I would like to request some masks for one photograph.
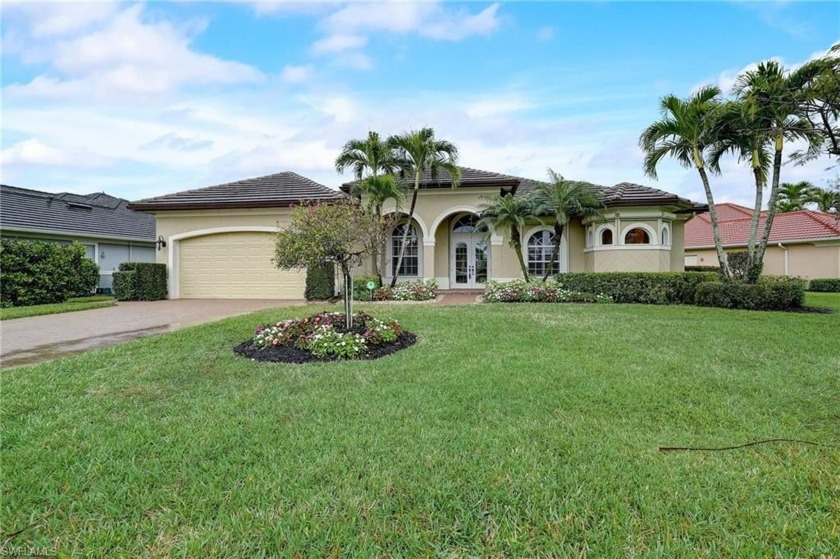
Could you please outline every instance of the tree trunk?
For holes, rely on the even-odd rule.
[[[341,261],[340,264],[344,281],[344,301],[345,323],[347,329],[351,329],[353,325],[352,312],[352,306],[353,286],[348,263],[345,261]]]
[[[554,226],[554,241],[550,261],[543,277],[543,281],[546,281],[553,272],[554,265],[558,257],[563,233],[564,229],[564,225],[556,222]]]
[[[776,207],[780,183],[780,174],[784,141],[784,137],[780,134],[776,139],[773,169],[773,174],[764,229],[756,254],[755,264],[763,269],[763,260],[771,231],[773,222],[776,212]]]
[[[759,165],[757,152],[753,150],[753,171],[755,179],[755,188],[756,190],[753,214],[751,218],[749,238],[747,248],[748,256],[747,260],[746,281],[749,283],[755,283],[762,272],[761,267],[756,265],[756,245],[763,195],[764,182],[761,177],[761,170]]]
[[[415,184],[412,196],[408,218],[407,226],[404,230],[398,260],[397,260],[390,286],[392,289],[396,285],[399,271],[402,264],[407,243],[408,235],[411,227],[411,223],[415,209],[419,190],[420,170],[418,169],[415,176]]]
[[[516,227],[511,227],[511,243],[516,252],[520,267],[526,282],[530,280],[527,268],[522,252],[521,239],[521,235],[519,231]]]
[[[722,275],[725,280],[732,280],[732,273],[728,261],[727,255],[723,250],[720,234],[720,230],[716,210],[714,204],[714,200],[707,174],[705,170],[703,161],[697,148],[694,148],[694,154],[695,164],[703,184],[707,200],[711,222],[713,238]]]

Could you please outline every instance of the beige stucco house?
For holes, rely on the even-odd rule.
[[[353,183],[345,183],[339,192],[294,173],[287,172],[133,202],[130,208],[155,213],[158,233],[168,243],[158,254],[158,261],[168,265],[170,298],[261,298],[300,299],[303,295],[305,273],[277,270],[272,266],[273,246],[272,234],[290,221],[290,206],[305,201],[327,201],[348,195]],[[480,288],[487,280],[506,280],[521,277],[517,258],[501,231],[487,237],[476,230],[476,220],[484,199],[509,192],[521,196],[537,184],[527,179],[463,167],[459,188],[453,189],[445,172],[434,180],[429,176],[423,178],[413,221],[399,223],[390,234],[386,254],[386,278],[392,278],[404,226],[411,227],[405,257],[397,279],[436,279],[442,289]],[[678,271],[684,268],[684,222],[706,207],[663,191],[625,182],[613,187],[597,187],[606,207],[600,218],[574,221],[565,230],[556,271]],[[524,230],[523,243],[526,261],[532,273],[542,274],[548,264],[552,242],[551,222],[533,222]],[[393,203],[385,206],[385,212],[397,212]]]
[[[808,210],[777,214],[774,219],[764,261],[764,273],[770,275],[782,275],[797,276],[809,279],[818,278],[840,278],[840,215]],[[719,266],[712,236],[711,223],[708,214],[702,214],[690,220],[686,225],[685,266]],[[718,216],[724,250],[728,252],[746,250],[753,210],[736,204],[724,203],[715,205]],[[761,213],[758,230],[763,232],[765,212]]]

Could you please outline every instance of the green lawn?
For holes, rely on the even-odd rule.
[[[79,311],[114,306],[116,302],[113,296],[107,295],[97,295],[86,297],[72,298],[64,303],[49,304],[20,307],[0,308],[0,320],[4,320]]]
[[[238,358],[229,350],[259,323],[320,310],[316,305],[259,313],[144,339],[47,364],[2,371],[2,491],[0,527],[5,535],[27,528],[5,543],[8,549],[26,546],[88,556],[515,557],[839,557],[840,540],[840,315],[749,312],[687,307],[499,304],[452,307],[425,305],[372,307],[377,314],[393,316],[420,336],[417,346],[379,361],[298,365],[261,364]],[[773,437],[805,439],[833,446],[775,443],[726,452],[658,452],[658,446],[724,446]],[[839,295],[809,295],[809,303],[840,309]]]

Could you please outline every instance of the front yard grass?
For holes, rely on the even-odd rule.
[[[749,557],[770,556],[839,557],[840,525],[840,315],[736,311],[688,307],[549,304],[446,306],[379,305],[370,312],[395,318],[420,337],[415,347],[376,361],[287,365],[250,362],[233,354],[230,347],[249,337],[255,325],[318,310],[311,307],[266,311],[143,339],[38,366],[2,371],[2,495],[0,523],[4,535],[24,530],[3,544],[7,549],[30,547],[83,556],[300,557],[346,556],[455,557]],[[776,437],[811,440],[828,446],[778,442],[723,452],[658,452],[658,446],[723,446]],[[840,309],[840,295],[809,293],[809,304]]]
[[[110,307],[116,304],[114,297],[109,295],[93,295],[95,296],[72,298],[63,303],[49,304],[20,307],[0,308],[0,320],[5,320],[43,315],[47,315]]]

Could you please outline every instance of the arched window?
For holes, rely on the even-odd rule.
[[[600,241],[601,245],[612,245],[614,241],[613,240],[613,232],[611,228],[606,228],[601,231],[600,237]]]
[[[661,244],[665,246],[669,245],[670,243],[669,235],[669,231],[667,227],[663,227],[662,231],[661,232]]]
[[[543,230],[532,235],[529,239],[527,245],[527,262],[529,274],[536,276],[544,276],[551,259],[551,255],[554,248],[554,235],[551,231]],[[559,273],[560,269],[559,258],[559,254],[550,273],[554,274]]]
[[[404,223],[395,227],[392,233],[391,240],[391,273],[394,275],[399,257],[402,244],[402,239],[405,232],[405,228],[409,226],[407,241],[407,245],[399,271],[398,276],[411,276],[415,277],[419,275],[419,241],[416,228],[415,226]]]
[[[640,227],[635,228],[631,229],[625,234],[625,244],[651,244],[650,234],[644,229]]]
[[[465,233],[470,234],[479,232],[478,225],[478,217],[472,214],[468,214],[457,219],[453,225],[453,233]]]

